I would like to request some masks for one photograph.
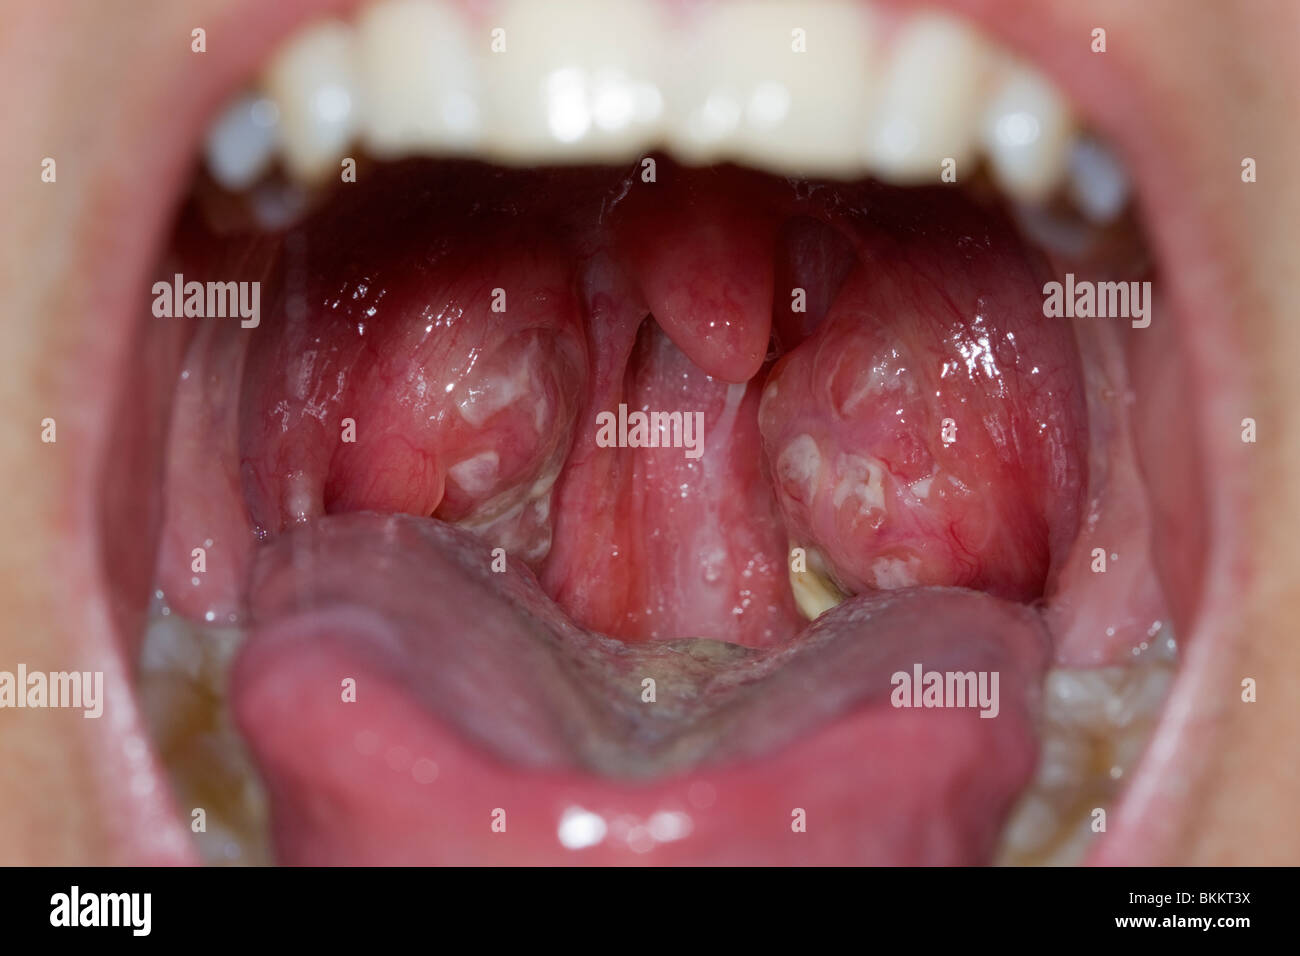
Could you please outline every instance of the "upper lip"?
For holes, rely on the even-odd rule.
[[[1070,94],[1079,110],[1116,145],[1132,170],[1149,237],[1162,267],[1163,289],[1188,357],[1192,383],[1234,390],[1241,379],[1226,330],[1233,311],[1226,282],[1200,280],[1193,293],[1186,277],[1221,260],[1215,237],[1233,233],[1213,209],[1186,200],[1196,194],[1197,170],[1177,144],[1178,128],[1160,119],[1159,92],[1137,44],[1114,44],[1104,58],[1092,55],[1083,41],[1091,27],[1074,6],[1032,7],[1013,0],[949,0],[943,4],[1025,54]],[[1231,452],[1199,460],[1207,486],[1225,490],[1205,500],[1208,544],[1199,606],[1181,608],[1180,629],[1189,651],[1152,745],[1096,857],[1109,862],[1168,857],[1178,826],[1179,802],[1170,798],[1170,787],[1185,787],[1206,769],[1206,749],[1172,745],[1212,725],[1217,713],[1204,690],[1211,674],[1225,670],[1234,652],[1232,623],[1243,571],[1240,514],[1243,510],[1237,462]],[[129,289],[145,289],[172,209],[190,173],[201,134],[223,99],[264,59],[278,40],[313,16],[354,6],[351,0],[294,0],[285,4],[257,4],[250,1],[230,7],[208,27],[209,47],[204,70],[179,62],[165,85],[169,92],[154,104],[154,123],[139,126],[137,154],[153,153],[159,176],[135,176],[117,200],[132,211],[129,258],[101,256],[97,288],[119,290],[112,313],[114,342],[126,342],[136,304]],[[117,380],[121,370],[104,368],[116,349],[85,360],[97,372],[80,377],[81,390]],[[159,142],[155,133],[176,116],[188,117],[179,133]],[[83,474],[96,474],[110,452],[106,441]],[[112,406],[88,402],[105,418],[102,434],[108,436]],[[1212,447],[1204,430],[1195,435],[1201,447]],[[1195,427],[1209,429],[1203,408]],[[1195,390],[1203,402],[1213,392],[1208,387]],[[125,648],[134,638],[119,634]]]

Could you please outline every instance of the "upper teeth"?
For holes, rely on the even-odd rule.
[[[867,150],[874,171],[886,178],[914,181],[935,180],[945,157],[964,164],[974,143],[975,124],[990,54],[978,37],[960,23],[939,15],[921,14],[903,26],[893,47],[885,73],[882,94],[868,133]]]
[[[779,2],[773,3],[737,2],[715,6],[692,25],[677,66],[667,78],[670,115],[665,122],[667,143],[682,158],[693,163],[732,159],[780,172],[854,174],[863,169],[863,137],[879,64],[879,26],[861,4],[820,0],[812,3]]]
[[[929,12],[890,23],[857,0],[731,0],[668,23],[654,0],[504,1],[488,19],[472,20],[446,0],[381,0],[362,11],[355,26],[332,20],[300,30],[273,58],[263,76],[264,97],[275,105],[254,118],[246,96],[220,118],[208,137],[208,169],[227,188],[245,188],[266,170],[269,148],[265,125],[270,117],[284,166],[299,179],[318,180],[335,171],[357,137],[368,152],[379,157],[468,154],[508,163],[627,161],[662,146],[689,162],[738,161],[778,173],[854,177],[871,174],[891,182],[935,182],[955,163],[958,179],[970,173],[975,150],[982,148],[1001,187],[1018,199],[1038,201],[1067,182],[1092,215],[1113,208],[1114,202],[1087,200],[1093,191],[1113,192],[1114,178],[1098,177],[1096,162],[1071,165],[1076,126],[1065,100],[1044,77],[994,49],[959,21]]]
[[[266,73],[265,82],[269,96],[277,104],[281,127],[280,142],[286,164],[293,173],[304,178],[319,178],[334,168],[350,144],[357,129],[360,114],[355,32],[341,22],[325,22],[305,30],[274,57]]]
[[[993,91],[982,121],[982,138],[995,177],[1005,190],[1013,191],[1021,199],[1044,200],[1058,184],[1067,165],[1073,134],[1072,123],[1062,96],[1039,73],[1024,67],[1012,67],[1007,70]]]

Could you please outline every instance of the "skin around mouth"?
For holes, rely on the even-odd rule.
[[[1177,312],[1199,313],[1200,321],[1179,324],[1190,345],[1190,375],[1223,386],[1195,391],[1206,453],[1184,475],[1204,469],[1213,489],[1208,584],[1182,620],[1202,637],[1162,733],[1164,754],[1152,774],[1176,780],[1184,797],[1159,827],[1140,820],[1160,796],[1149,777],[1115,827],[1113,844],[1158,859],[1222,859],[1226,846],[1286,854],[1288,835],[1266,827],[1286,783],[1255,772],[1275,763],[1274,747],[1289,719],[1265,700],[1249,713],[1236,702],[1239,673],[1295,673],[1283,639],[1286,604],[1278,600],[1294,557],[1286,544],[1294,503],[1276,492],[1289,470],[1286,441],[1260,447],[1258,481],[1247,484],[1237,426],[1244,400],[1233,356],[1246,349],[1258,358],[1251,394],[1271,407],[1290,379],[1281,304],[1287,297],[1286,269],[1269,270],[1295,246],[1276,212],[1295,201],[1286,185],[1244,191],[1234,175],[1216,179],[1214,160],[1223,141],[1279,144],[1258,121],[1269,116],[1273,86],[1262,83],[1259,110],[1243,110],[1222,94],[1222,76],[1254,75],[1250,65],[1223,51],[1222,26],[1205,10],[1183,18],[1188,44],[1203,46],[1204,88],[1182,68],[1184,51],[1170,42],[1159,9],[1062,11],[1047,17],[1011,16],[1001,4],[971,4],[968,11],[1048,63],[1098,16],[1111,24],[1111,36],[1133,34],[1135,43],[1116,45],[1102,67],[1085,52],[1060,58],[1062,79],[1130,151],[1162,260],[1183,263],[1186,274],[1170,276]],[[37,505],[15,518],[13,541],[52,541],[40,553],[11,554],[13,613],[7,647],[35,663],[77,635],[81,651],[110,662],[114,660],[99,537],[49,536],[40,515],[72,514],[75,527],[86,529],[99,508],[107,442],[114,404],[105,400],[127,367],[126,322],[50,324],[48,315],[128,315],[126,304],[149,269],[143,236],[109,267],[88,242],[57,256],[72,281],[46,281],[41,270],[22,269],[23,289],[7,281],[5,295],[26,328],[9,381],[31,382],[12,420],[24,423],[54,409],[62,424],[56,457],[11,456],[14,497]],[[5,845],[28,848],[32,859],[139,859],[142,854],[185,856],[178,842],[144,842],[104,822],[138,819],[140,832],[167,833],[166,801],[117,815],[46,816],[50,792],[88,792],[110,801],[114,783],[80,777],[71,761],[51,761],[48,755],[118,751],[123,725],[74,728],[75,746],[44,745],[50,724],[8,723],[4,741],[8,767],[31,767],[20,786],[7,790],[19,829]],[[139,49],[140,35],[114,30],[107,25],[92,48],[141,63],[143,69],[84,87],[86,116],[118,115],[100,96],[130,105],[140,131],[165,113],[161,89],[189,104],[212,99],[242,64],[214,56],[204,95],[186,65]],[[125,132],[96,139],[87,152],[87,169],[122,170],[127,156],[156,155],[161,177],[134,172],[115,181],[148,183],[115,194],[142,225],[160,221],[165,198],[156,185],[180,177],[181,151],[149,154]],[[115,208],[107,178],[89,180],[84,190],[55,192],[60,218],[30,199],[23,175],[5,176],[27,234],[56,249],[54,222],[76,224],[75,234],[91,233],[92,212]],[[33,142],[86,141],[77,110],[33,110],[14,109]],[[1279,31],[1271,20],[1250,15],[1232,25],[1259,42],[1244,45],[1261,64]],[[72,45],[77,38],[34,16],[6,34],[33,49],[44,48],[43,31]],[[185,35],[195,10],[159,10],[158,23]],[[144,457],[112,444],[121,467],[142,475],[149,442],[140,442]],[[87,601],[74,607],[51,592],[52,582],[75,582]],[[61,851],[32,845],[27,834],[64,833]],[[71,371],[63,387],[38,378],[62,360]],[[1204,746],[1178,749],[1172,742],[1194,729]],[[1155,88],[1181,90],[1172,102],[1156,108]],[[1123,103],[1132,102],[1135,116],[1156,117],[1154,128],[1127,118]],[[10,248],[6,260],[31,264],[31,256]],[[27,449],[31,441],[13,432],[10,448]],[[1265,572],[1248,574],[1247,550]],[[1195,267],[1207,262],[1224,264],[1222,272]],[[1245,330],[1245,342],[1231,338],[1228,329]],[[1193,510],[1172,510],[1185,524]],[[1250,488],[1267,489],[1252,505]],[[1107,85],[1098,72],[1121,77]],[[77,352],[88,341],[94,358]],[[1140,62],[1122,50],[1143,50]],[[248,11],[228,14],[241,24]]]

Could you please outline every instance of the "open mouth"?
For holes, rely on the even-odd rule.
[[[1200,610],[1208,520],[1195,427],[1196,385],[1150,198],[1130,185],[1131,149],[1038,68],[951,16],[840,4],[731,3],[681,10],[642,3],[514,4],[484,12],[417,0],[387,0],[322,23],[305,10],[278,50],[217,114],[149,279],[152,309],[139,326],[175,369],[156,383],[163,508],[155,542],[120,562],[124,582],[153,567],[153,613],[127,644],[139,658],[139,695],[181,812],[203,809],[196,842],[208,862],[369,863],[1040,863],[1125,858],[1108,834],[1161,810],[1169,755],[1142,759],[1163,717],[1166,737],[1178,729],[1165,701]]]

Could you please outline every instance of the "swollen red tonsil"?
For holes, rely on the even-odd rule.
[[[1065,558],[1078,518],[1086,450],[1086,417],[1077,385],[1078,366],[1069,327],[1043,329],[1027,271],[991,281],[985,269],[959,265],[949,270],[944,286],[900,282],[897,261],[877,258],[874,268],[861,267],[848,278],[822,326],[780,364],[768,381],[761,422],[765,447],[776,468],[781,509],[792,539],[819,547],[837,584],[847,592],[921,585],[959,585],[1026,602],[1042,596],[1050,567]]]

